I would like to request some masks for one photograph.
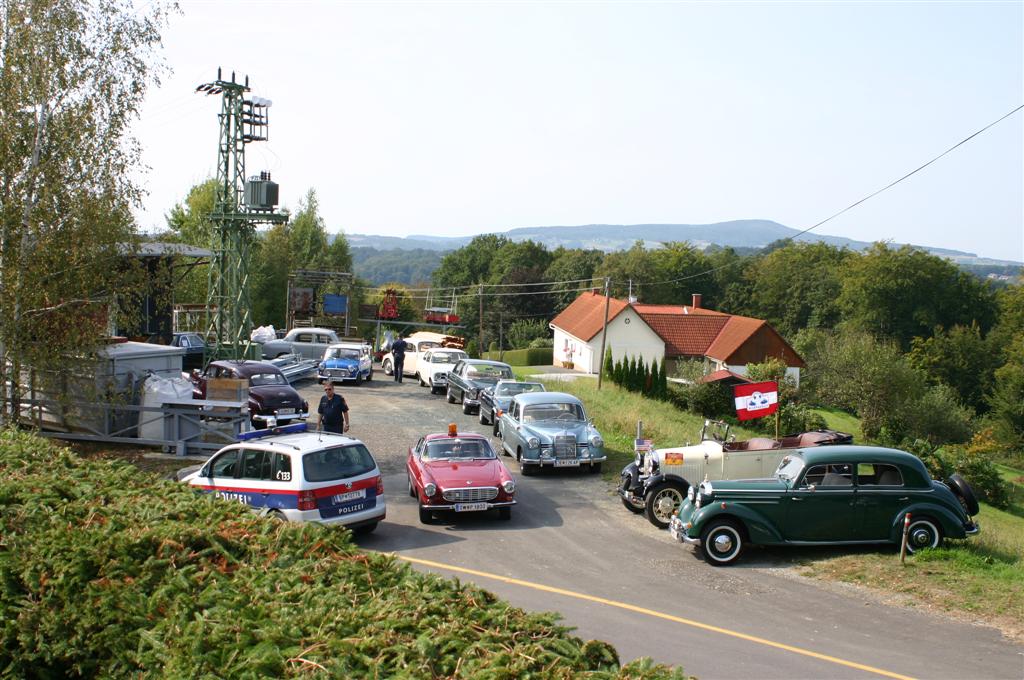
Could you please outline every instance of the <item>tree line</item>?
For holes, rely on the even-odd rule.
[[[611,281],[611,295],[654,304],[689,304],[693,293],[701,293],[705,308],[764,319],[783,335],[807,361],[801,392],[804,399],[852,412],[861,417],[866,436],[896,445],[908,437],[938,442],[965,442],[976,430],[989,427],[1004,447],[1017,451],[1024,447],[1024,289],[1019,278],[1014,285],[1000,286],[967,273],[949,261],[908,246],[894,247],[879,242],[861,253],[821,243],[781,241],[753,254],[741,254],[730,248],[700,249],[688,243],[668,243],[652,248],[638,241],[630,250],[610,253],[583,249],[548,248],[529,241],[519,242],[494,234],[479,236],[466,246],[444,256],[431,284],[457,288],[462,295],[460,309],[469,336],[477,339],[481,324],[477,294],[483,291],[483,332],[486,344],[511,337],[507,330],[511,322],[544,325],[587,288],[602,292],[605,278]]]

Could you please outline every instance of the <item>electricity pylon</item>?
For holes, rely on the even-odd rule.
[[[270,181],[269,172],[247,180],[245,173],[245,148],[248,143],[268,139],[268,110],[272,102],[256,97],[246,99],[245,94],[250,91],[247,75],[243,83],[236,82],[234,71],[230,81],[223,79],[218,68],[217,80],[197,86],[196,91],[211,95],[222,94],[215,203],[209,217],[213,228],[211,247],[213,257],[209,269],[206,321],[207,350],[205,360],[255,358],[255,349],[250,339],[253,324],[249,291],[249,263],[251,246],[257,223],[285,223],[289,217],[276,212],[277,185]]]

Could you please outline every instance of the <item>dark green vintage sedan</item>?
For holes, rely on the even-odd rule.
[[[944,538],[963,538],[980,530],[971,518],[979,512],[977,499],[968,483],[956,474],[944,482],[932,480],[923,462],[914,455],[894,449],[859,446],[833,446],[820,449],[800,449],[784,458],[771,479],[704,481],[697,490],[691,486],[688,497],[670,523],[670,534],[678,541],[699,546],[707,562],[715,566],[728,565],[738,560],[746,544],[779,545],[804,545],[901,543],[905,516],[911,515],[907,547],[910,552],[939,546]]]

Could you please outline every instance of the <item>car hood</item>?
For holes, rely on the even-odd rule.
[[[575,435],[577,442],[586,442],[592,434],[598,434],[596,430],[584,422],[578,422],[540,421],[524,426],[524,430],[528,431],[546,443],[550,443],[555,437]]]
[[[713,489],[713,495],[716,500],[732,496],[740,497],[752,492],[774,491],[780,493],[785,493],[788,489],[788,485],[779,478],[767,478],[736,480],[715,480],[702,483],[701,488],[709,486]]]
[[[250,387],[250,396],[255,398],[264,408],[301,408],[302,404],[302,399],[296,390],[290,386],[284,385],[265,385]]]
[[[495,458],[483,460],[440,460],[426,462],[425,467],[433,478],[435,483],[442,489],[484,485],[497,486],[505,479],[509,477],[504,465],[500,460]]]
[[[323,362],[326,368],[342,368],[346,369],[353,368],[358,368],[359,364],[359,359],[343,358],[330,358]]]

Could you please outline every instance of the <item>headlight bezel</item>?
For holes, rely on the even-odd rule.
[[[541,445],[539,438],[535,436],[532,436],[527,439],[526,444],[529,449],[539,449]]]
[[[510,480],[505,480],[502,484],[502,488],[506,493],[510,495],[515,492],[515,484],[514,480],[508,479]]]
[[[425,496],[429,498],[435,496],[437,492],[437,488],[435,484],[429,482],[423,486],[423,491]]]
[[[604,443],[603,439],[600,434],[595,432],[589,438],[589,443],[591,447],[598,448],[603,448]]]

